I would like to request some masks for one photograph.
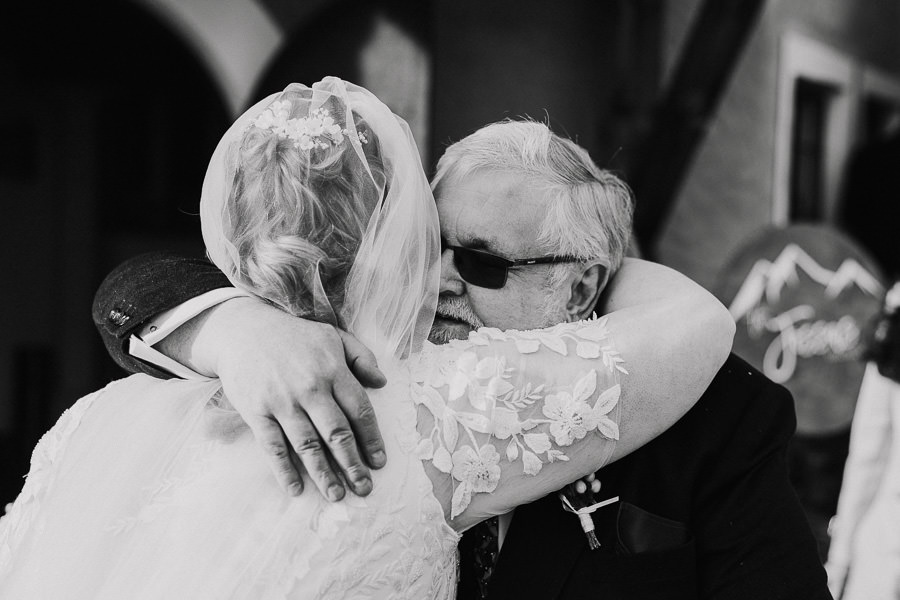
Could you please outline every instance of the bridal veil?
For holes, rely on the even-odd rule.
[[[366,89],[330,76],[311,87],[295,83],[251,106],[225,133],[210,161],[202,189],[201,209],[202,231],[209,258],[238,286],[294,313],[334,323],[351,332],[378,355],[401,357],[419,351],[433,320],[439,282],[440,243],[436,208],[409,126]],[[264,208],[240,206],[241,186],[246,184],[239,171],[247,166],[246,151],[261,135],[276,139],[269,152],[292,151],[309,183],[319,172],[328,178],[324,196],[312,199],[305,189],[292,196],[272,192]],[[299,307],[254,282],[251,243],[274,242],[302,234],[301,244],[328,250],[317,254],[300,249],[286,261],[303,268],[289,277],[300,278],[298,288],[307,290],[305,306]],[[235,218],[239,210],[254,210],[264,216]],[[327,265],[344,251],[350,264]],[[242,231],[237,222],[248,223],[257,231]],[[335,184],[335,169],[340,169],[341,184]],[[269,257],[259,263],[273,262]]]

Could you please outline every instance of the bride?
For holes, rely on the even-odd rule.
[[[436,346],[427,341],[437,299],[441,244],[435,205],[407,125],[367,90],[333,77],[308,87],[293,84],[253,106],[228,130],[214,153],[204,182],[201,208],[203,233],[210,258],[237,286],[297,316],[328,321],[354,334],[374,351],[390,383],[370,392],[391,461],[375,474],[372,494],[332,503],[312,492],[294,498],[284,493],[268,467],[266,457],[216,381],[164,381],[136,374],[79,400],[38,443],[24,489],[0,524],[0,596],[7,598],[455,598],[456,548],[462,530],[557,490],[654,438],[693,406],[727,355],[732,330],[715,300],[692,285],[674,286],[669,299],[638,315],[629,310],[538,331],[477,330],[467,340]],[[664,307],[677,293],[696,297],[694,320]],[[644,353],[668,361],[654,370],[636,358]]]

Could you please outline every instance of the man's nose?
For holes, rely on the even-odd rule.
[[[465,292],[465,284],[458,272],[454,262],[453,251],[449,248],[443,250],[441,257],[441,263],[440,294],[459,296]]]

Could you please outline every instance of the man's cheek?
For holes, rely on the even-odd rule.
[[[469,304],[476,316],[488,327],[503,327],[505,318],[509,313],[509,307],[500,294],[500,290],[494,290],[480,289],[474,292],[469,291]]]

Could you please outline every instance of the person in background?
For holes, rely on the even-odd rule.
[[[868,354],[869,361],[860,390],[851,429],[851,441],[836,515],[831,522],[831,539],[826,566],[830,589],[836,600],[895,600],[900,597],[900,282],[896,282],[887,293]]]

